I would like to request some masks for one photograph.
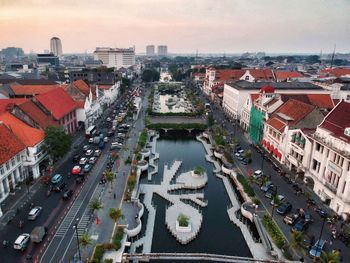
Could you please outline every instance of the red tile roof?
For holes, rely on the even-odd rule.
[[[90,86],[83,80],[77,80],[72,83],[77,89],[78,89],[86,96],[88,96],[90,91]]]
[[[80,108],[84,109],[85,105],[85,101],[79,100],[80,101],[76,101],[77,107]]]
[[[44,107],[49,111],[56,120],[60,120],[63,117],[77,108],[77,104],[76,103],[68,94],[63,88],[57,88],[46,93],[39,95],[35,96],[36,100]]]
[[[12,85],[11,88],[16,96],[34,96],[36,95],[45,93],[54,89],[60,87],[60,85]]]
[[[17,118],[11,114],[7,112],[6,112],[0,115],[0,121],[1,121],[8,126],[11,130],[24,145],[28,147],[32,147],[44,140],[45,136],[45,134],[43,130],[36,129],[31,127]]]
[[[271,126],[275,129],[281,132],[283,131],[287,124],[280,120],[276,117],[275,117],[268,119],[266,122],[266,124]]]
[[[291,99],[290,99],[286,102],[277,110],[274,113],[271,117],[272,118],[274,117],[284,121],[284,122],[288,122],[288,125],[291,126],[296,124],[303,119],[310,113],[314,110],[315,106],[308,104],[302,102],[297,100]],[[290,120],[285,120],[285,118],[290,118]]]
[[[36,123],[43,129],[45,129],[49,126],[59,126],[58,122],[53,119],[52,116],[48,115],[39,108],[33,101],[29,100],[28,101],[17,106],[24,112],[24,113]]]
[[[274,79],[273,73],[271,69],[247,69],[253,77],[257,80],[269,80]]]
[[[0,165],[4,164],[18,153],[26,148],[25,147],[25,146],[13,133],[5,124],[0,122]]]
[[[220,70],[216,70],[215,75],[215,79],[218,81],[227,81],[238,80],[244,75],[245,71],[246,70],[235,69],[231,70],[233,69],[227,70],[229,69],[222,69]]]
[[[274,72],[276,79],[276,80],[283,81],[294,78],[299,78],[304,76],[299,72],[295,71],[274,71]]]
[[[111,85],[98,85],[98,88],[101,89],[109,89],[113,86]]]
[[[281,94],[281,99],[285,102],[291,99],[297,100],[317,107],[320,109],[324,109],[329,110],[333,109],[334,105],[334,103],[330,95],[328,94]]]
[[[338,77],[338,78],[346,75],[350,75],[350,68],[331,68],[333,69],[328,68],[328,69],[321,70],[319,74],[322,77],[326,77],[331,76]]]
[[[350,143],[350,137],[344,135],[344,129],[350,127],[350,104],[349,102],[341,101],[325,118],[323,122],[321,123],[319,127],[323,129],[327,130],[333,134],[333,136],[334,136],[347,142],[348,143]]]
[[[23,98],[17,98],[13,99],[0,99],[0,113],[2,113],[11,109],[13,105],[18,105],[27,101],[27,99]]]
[[[251,93],[250,95],[251,99],[252,103],[253,102],[259,98],[261,96],[258,94]]]

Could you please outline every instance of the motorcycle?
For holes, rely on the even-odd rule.
[[[3,240],[3,242],[2,243],[4,248],[8,247],[9,245],[9,241],[7,240]]]

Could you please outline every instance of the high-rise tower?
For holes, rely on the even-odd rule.
[[[59,56],[62,55],[62,47],[61,40],[59,38],[55,37],[53,37],[52,39],[51,37],[50,44],[50,48],[51,54],[52,52],[55,56]]]

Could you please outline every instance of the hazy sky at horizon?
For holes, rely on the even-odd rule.
[[[159,45],[163,44],[168,45],[169,52],[184,53],[195,53],[197,48],[199,53],[238,53],[248,51],[283,52],[301,53],[305,52],[318,53],[321,49],[325,53],[333,52],[333,46],[336,42],[338,52],[350,52],[350,0],[177,0],[36,0],[0,0],[0,49],[9,46],[22,47],[26,53],[32,50],[39,52],[50,48],[49,39],[55,35],[61,39],[64,53],[92,51],[98,46],[111,47],[129,47],[135,45],[137,53],[145,52],[145,46],[149,44]]]

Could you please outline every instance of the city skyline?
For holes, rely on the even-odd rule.
[[[85,52],[92,53],[96,47],[119,47],[124,48],[135,46],[137,53],[144,53],[146,45],[150,44],[159,45],[167,45],[170,53],[204,53],[236,53],[262,51],[269,53],[319,53],[322,49],[323,53],[331,53],[335,43],[337,52],[349,52],[350,30],[346,25],[350,25],[350,2],[345,0],[329,1],[320,1],[316,0],[287,2],[283,1],[228,1],[224,0],[215,5],[210,1],[194,1],[188,2],[183,0],[155,1],[157,0],[124,1],[105,0],[102,5],[95,0],[71,2],[64,0],[58,2],[50,0],[14,1],[0,0],[0,33],[3,37],[0,45],[0,49],[9,46],[22,47],[27,54],[32,50],[39,53],[50,47],[50,38],[56,36],[61,39],[65,53]]]

